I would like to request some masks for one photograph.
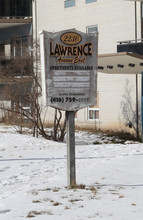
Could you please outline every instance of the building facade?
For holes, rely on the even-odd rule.
[[[12,39],[15,39],[14,33],[21,39],[26,37],[28,39],[30,37],[38,39],[40,31],[45,30],[51,32],[57,32],[63,30],[74,28],[85,33],[91,33],[97,30],[99,34],[98,43],[98,54],[117,53],[117,46],[121,41],[128,42],[129,40],[142,39],[143,33],[142,10],[142,5],[141,1],[109,0],[47,0],[43,1],[39,0],[21,0],[21,5],[15,0],[0,0],[1,7],[0,14],[0,29],[2,34],[0,38],[1,46],[0,44],[1,51],[5,52],[5,54],[9,54],[9,51],[14,51],[14,47],[12,49]],[[130,129],[127,125],[136,121],[136,105],[138,102],[138,112],[141,112],[141,73],[136,78],[136,74],[123,72],[122,73],[114,74],[101,73],[99,68],[98,73],[97,102],[94,106],[90,106],[77,112],[75,122],[76,120],[77,125],[85,127],[98,127],[105,130],[110,129],[114,130],[119,129]],[[49,122],[53,117],[54,113],[53,109],[48,108],[47,119]],[[138,91],[136,87],[136,80],[138,83]]]
[[[90,32],[99,31],[99,41],[98,54],[117,53],[117,48],[118,42],[125,41],[134,40],[135,38],[140,39],[142,38],[142,6],[141,2],[127,1],[119,0],[115,1],[111,0],[69,0],[65,1],[61,0],[57,1],[50,0],[45,3],[37,0],[36,4],[37,8],[37,26],[38,32],[42,30],[53,32],[74,28],[83,32],[92,33]],[[84,127],[93,126],[97,126],[103,129],[128,129],[128,125],[130,122],[135,123],[136,113],[136,74],[126,74],[126,71],[121,74],[112,74],[100,73],[100,69],[98,72],[98,101],[96,105],[84,109],[77,112],[76,117],[76,123]],[[141,107],[141,73],[138,76],[138,98],[139,112]],[[124,112],[126,107],[130,112]],[[130,98],[130,103],[126,106],[129,98]],[[128,106],[131,104],[131,107]]]
[[[17,103],[22,106],[27,106],[26,101],[22,101],[22,96],[26,95],[29,90],[30,92],[32,85],[32,81],[29,77],[31,71],[29,68],[26,55],[27,51],[30,53],[32,46],[33,33],[32,12],[32,0],[24,0],[20,1],[16,0],[0,0],[0,95],[1,107],[5,103],[13,109],[17,108],[16,107]],[[1,111],[0,114],[1,122],[3,119],[3,111]]]

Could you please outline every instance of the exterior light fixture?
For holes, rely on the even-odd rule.
[[[102,66],[98,66],[99,71],[100,70],[103,70],[105,68]]]
[[[109,69],[113,69],[113,66],[109,65],[106,67]]]
[[[118,64],[117,67],[122,68],[124,68],[124,65]]]
[[[131,63],[129,63],[128,66],[131,67],[135,67],[135,64]]]

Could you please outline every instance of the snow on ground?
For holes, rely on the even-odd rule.
[[[143,220],[143,211],[142,207],[143,201],[143,144],[137,143],[132,144],[129,142],[125,144],[100,144],[98,145],[92,144],[100,135],[90,134],[83,132],[77,132],[76,135],[76,171],[77,184],[80,185],[78,189],[70,189],[67,187],[66,148],[66,144],[54,142],[40,138],[34,138],[29,135],[22,135],[12,132],[11,128],[7,129],[1,126],[0,131],[0,220],[19,220],[32,218],[36,220],[71,220],[102,219],[106,220],[110,219],[117,220]]]

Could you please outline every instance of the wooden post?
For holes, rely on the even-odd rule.
[[[66,111],[66,120],[67,126],[66,124],[67,128],[67,176],[68,186],[72,186],[76,184],[76,175],[75,158],[75,126],[74,119],[75,115],[74,111]]]

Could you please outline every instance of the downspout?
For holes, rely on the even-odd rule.
[[[138,105],[138,74],[136,74],[136,131],[137,139],[139,139],[139,128],[138,117],[139,119],[138,110],[139,110]],[[137,5],[135,0],[134,4],[135,2],[135,41],[137,44]]]

